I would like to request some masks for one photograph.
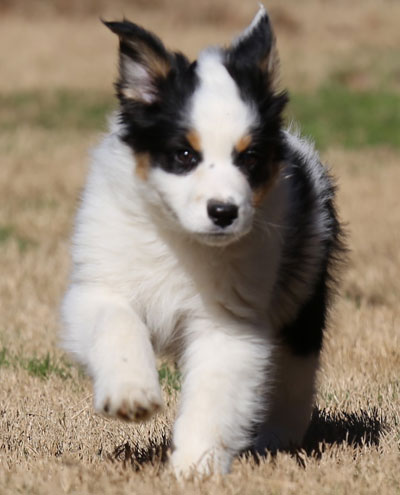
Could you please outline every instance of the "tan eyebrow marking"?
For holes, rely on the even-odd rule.
[[[148,154],[149,153],[135,153],[135,157],[136,165],[135,172],[139,178],[140,177],[143,180],[147,180],[150,166],[150,158]]]
[[[191,130],[186,134],[186,138],[190,145],[195,151],[200,152],[201,150],[201,140],[199,135],[195,130]]]
[[[236,142],[235,148],[238,153],[241,153],[247,149],[251,143],[252,139],[252,138],[249,134],[242,136],[237,143]]]
[[[253,193],[253,199],[252,203],[254,208],[260,207],[265,197],[270,190],[274,185],[277,179],[282,165],[280,164],[275,164],[274,169],[270,177],[267,182],[260,187],[256,188]]]

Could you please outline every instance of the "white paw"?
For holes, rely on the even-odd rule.
[[[220,473],[224,474],[229,472],[230,465],[232,459],[228,452],[221,449],[216,450],[212,449],[206,450],[201,453],[190,450],[181,449],[177,448],[173,453],[170,460],[174,473],[178,479],[185,479],[194,476],[208,476],[214,473]]]
[[[162,407],[162,401],[160,387],[158,383],[146,383],[146,381],[140,382],[125,377],[121,381],[116,380],[98,381],[95,385],[95,409],[100,413],[111,416],[115,416],[126,421],[143,421],[147,420]]]

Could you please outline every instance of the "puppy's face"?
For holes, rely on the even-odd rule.
[[[163,221],[168,220],[171,226],[182,229],[203,243],[214,245],[225,245],[251,231],[255,211],[261,204],[276,176],[283,151],[281,128],[281,113],[287,100],[285,93],[277,94],[274,89],[278,64],[273,35],[265,9],[261,9],[252,23],[228,49],[210,49],[201,53],[197,61],[191,63],[181,54],[168,52],[158,38],[134,24],[127,22],[106,24],[120,36],[120,77],[116,85],[121,105],[122,138],[132,149],[135,156],[135,172],[143,185],[142,190],[148,202],[157,207]]]

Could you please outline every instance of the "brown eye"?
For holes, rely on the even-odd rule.
[[[248,169],[254,168],[258,163],[259,161],[259,157],[256,152],[252,150],[249,150],[242,153],[239,158],[241,166],[242,166]]]
[[[183,150],[179,150],[175,153],[175,157],[178,162],[182,165],[186,167],[192,167],[198,163],[198,155],[196,154],[192,151],[188,149],[181,149]]]

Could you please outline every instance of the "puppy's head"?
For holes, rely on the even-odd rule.
[[[156,36],[128,21],[105,23],[120,38],[120,74],[116,85],[121,107],[122,138],[132,149],[135,156],[135,172],[143,185],[142,190],[147,200],[160,211],[160,217],[206,244],[225,245],[251,231],[255,211],[261,204],[276,176],[283,151],[281,113],[287,101],[286,93],[276,93],[278,62],[274,37],[266,11],[261,7],[252,24],[227,48],[211,48],[201,53],[197,61],[190,63],[182,54],[169,52]]]

